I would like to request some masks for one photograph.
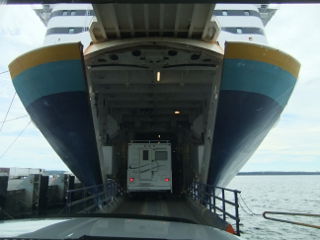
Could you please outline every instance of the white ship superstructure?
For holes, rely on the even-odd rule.
[[[75,42],[81,41],[84,46],[88,46],[91,41],[89,30],[90,25],[94,17],[94,12],[91,4],[55,4],[51,5],[43,5],[43,9],[36,9],[37,14],[38,14],[46,26],[47,30],[44,42],[44,45],[50,45],[62,43]]]
[[[271,8],[265,4],[216,4],[213,15],[219,26],[220,32],[219,36],[217,40],[222,48],[224,45],[225,41],[239,41],[256,43],[261,44],[267,44],[267,39],[264,32],[264,28],[277,9]],[[44,45],[49,45],[70,42],[76,42],[80,40],[85,47],[89,45],[91,39],[89,31],[90,26],[95,16],[93,8],[91,4],[56,4],[52,5],[43,5],[43,9],[36,9],[36,11],[47,27],[47,30]]]
[[[268,5],[248,4],[217,4],[213,13],[220,27],[220,34],[218,38],[218,42],[222,47],[226,41],[239,41],[256,43],[261,44],[267,44],[267,39],[264,32],[264,28],[275,12],[277,10],[275,9],[268,8]]]

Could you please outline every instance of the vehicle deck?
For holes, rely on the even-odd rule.
[[[125,215],[153,217],[179,219],[184,220],[187,222],[198,224],[208,225],[224,229],[226,228],[226,223],[216,214],[210,211],[204,207],[200,205],[198,205],[184,197],[170,196],[158,194],[156,196],[149,194],[144,195],[140,194],[141,195],[130,196],[126,197],[111,213],[117,215]]]

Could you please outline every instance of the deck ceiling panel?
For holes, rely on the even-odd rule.
[[[132,4],[134,5],[127,4],[130,5],[131,14],[133,21],[133,25],[135,26],[134,30],[136,31],[134,32],[138,32],[138,27],[136,26],[140,26],[141,30],[139,31],[143,30],[144,32],[145,28],[145,19],[144,15],[145,13],[144,9],[144,5],[140,4]],[[141,14],[132,14],[135,13],[135,12]]]
[[[196,93],[190,92],[187,94],[186,93],[177,91],[176,93],[163,93],[159,94],[153,93],[134,93],[128,92],[124,93],[118,92],[111,94],[102,94],[102,97],[108,101],[116,100],[117,101],[128,101],[128,102],[133,100],[148,101],[152,101],[150,100],[157,101],[165,100],[172,101],[205,101],[206,99],[206,95],[205,97],[206,92],[201,94],[200,93]]]
[[[207,17],[212,15],[212,10],[215,4],[96,4],[94,7],[98,21],[100,22],[106,33],[108,39],[117,39],[133,37],[161,36],[172,37],[181,37],[197,39],[201,39],[203,33],[208,25],[207,23],[212,19]]]
[[[207,86],[209,85],[199,84],[176,85],[169,87],[165,85],[156,85],[136,84],[132,85],[116,84],[109,85],[103,84],[97,84],[93,87],[95,87],[95,92],[98,93],[112,94],[119,93],[125,94],[128,93],[135,93],[133,94],[140,93],[154,93],[154,92],[158,94],[167,93],[183,93],[189,96],[191,95],[189,94],[196,94],[194,93],[205,95],[205,94],[209,94],[210,90],[211,89]]]
[[[160,4],[155,4],[157,5],[148,5],[149,11],[149,26],[152,33],[155,33],[156,31],[160,32]]]
[[[168,5],[163,5],[163,21],[164,21],[163,25],[164,29],[174,29],[175,21],[177,6],[178,5],[172,5],[174,6]]]
[[[131,5],[129,4],[125,4],[121,6],[117,5],[114,5],[118,22],[119,28],[121,31],[121,33],[124,33],[125,30],[125,34],[131,33],[131,31],[134,31],[134,23],[132,13]]]
[[[122,84],[126,85],[135,84],[154,84],[156,77],[156,73],[152,71],[100,71],[92,74],[94,84],[108,84],[106,85],[115,84]],[[214,71],[178,71],[170,70],[168,71],[161,71],[161,81],[156,84],[159,85],[164,85],[170,86],[178,84],[182,86],[186,84],[199,84],[210,85],[213,81]]]

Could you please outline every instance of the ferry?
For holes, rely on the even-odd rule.
[[[10,63],[9,68],[15,89],[32,120],[55,151],[86,188],[113,181],[129,191],[136,190],[129,185],[142,175],[129,176],[133,157],[153,163],[157,149],[164,148],[163,141],[168,145],[164,154],[158,154],[159,161],[170,157],[171,166],[166,166],[164,189],[177,198],[187,192],[190,186],[194,187],[193,206],[201,216],[203,222],[210,221],[215,223],[207,224],[166,217],[92,215],[34,220],[25,229],[18,227],[19,221],[7,221],[0,226],[3,230],[19,229],[10,236],[38,239],[92,239],[97,237],[131,239],[151,239],[240,239],[228,233],[235,233],[231,225],[225,221],[228,214],[223,208],[223,219],[213,218],[212,208],[205,211],[197,205],[198,201],[199,186],[219,187],[222,191],[248,160],[279,118],[290,97],[298,77],[300,65],[293,57],[268,46],[264,28],[276,10],[264,4],[150,4],[109,3],[105,4],[46,4],[34,9],[47,28],[44,46],[21,55]],[[188,210],[182,202],[177,201],[171,210],[180,205],[183,215]],[[132,143],[146,144],[146,139],[152,146],[131,148]],[[147,199],[141,212],[152,210]],[[136,210],[133,202],[128,202],[130,210]],[[238,211],[235,218],[239,226]],[[24,225],[31,220],[21,220]],[[153,174],[151,170],[148,174],[149,179]],[[139,190],[147,190],[139,185]],[[158,185],[151,188],[159,190]]]
[[[195,180],[207,184],[225,187],[248,160],[276,122],[287,103],[297,81],[300,65],[295,59],[279,50],[268,47],[264,27],[277,10],[263,4],[118,4],[65,4],[43,5],[34,10],[47,27],[44,46],[16,58],[9,66],[10,71],[16,91],[34,123],[70,170],[87,186],[103,183],[111,177],[125,186],[127,182],[128,143],[133,140],[169,140],[171,144],[173,193],[181,193]]]

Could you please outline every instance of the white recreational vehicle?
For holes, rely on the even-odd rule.
[[[131,141],[128,145],[128,158],[127,181],[127,192],[158,191],[172,191],[172,180],[171,157],[171,145],[169,141],[157,140],[148,140],[144,141]]]

